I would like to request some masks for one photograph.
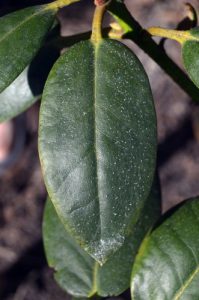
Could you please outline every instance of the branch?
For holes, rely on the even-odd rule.
[[[57,10],[64,7],[74,3],[77,2],[81,1],[79,0],[57,0],[48,4],[46,4],[46,10]]]

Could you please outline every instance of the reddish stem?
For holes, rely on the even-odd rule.
[[[95,0],[94,2],[96,6],[101,6],[106,4],[106,0]]]

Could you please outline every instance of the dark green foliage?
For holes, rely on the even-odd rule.
[[[195,28],[189,31],[189,35],[184,43],[182,43],[182,53],[183,61],[185,68],[191,79],[199,89],[199,29],[197,28]]]
[[[50,200],[47,203],[44,216],[43,229],[43,233],[45,249],[49,265],[56,271],[55,276],[56,279],[63,289],[75,296],[87,297],[96,293],[97,294],[105,297],[109,295],[119,295],[129,287],[130,281],[130,276],[133,262],[139,246],[144,236],[158,218],[160,214],[160,193],[157,185],[154,185],[153,189],[146,203],[139,220],[134,229],[126,239],[123,245],[102,267],[83,250],[66,231],[60,221]]]
[[[150,236],[145,239],[134,264],[131,284],[132,300],[165,300],[169,299],[178,300],[199,300],[199,287],[198,289],[199,276],[199,198],[195,198],[195,199],[188,201],[154,231]]]
[[[136,224],[150,190],[154,173],[156,154],[156,119],[151,92],[147,77],[141,64],[132,52],[121,43],[111,40],[103,40],[95,46],[89,41],[81,42],[62,55],[53,68],[47,81],[44,91],[40,115],[39,149],[44,177],[49,194],[64,225],[80,244],[86,250],[98,261],[102,263],[122,246],[129,231]]]
[[[55,11],[48,11],[44,8],[47,6],[35,6],[14,12],[0,18],[0,93],[13,82],[20,74],[31,61],[40,47],[43,41],[45,36],[52,25],[55,15]]]
[[[39,145],[39,152],[45,182],[50,199],[46,206],[43,225],[44,244],[48,262],[55,272],[55,278],[62,288],[75,297],[110,296],[117,296],[129,288],[132,266],[131,291],[133,300],[199,300],[199,283],[199,197],[187,202],[151,232],[153,226],[160,214],[160,193],[158,184],[153,182],[156,159],[157,138],[156,119],[152,95],[147,76],[137,57],[125,46],[119,42],[101,37],[101,26],[104,11],[108,9],[119,24],[105,30],[106,36],[130,38],[156,61],[194,100],[198,101],[199,75],[199,29],[195,28],[187,31],[170,30],[154,27],[145,32],[127,10],[123,0],[113,0],[108,7],[95,0],[97,6],[95,11],[91,39],[76,44],[59,57],[58,50],[77,41],[77,37],[83,39],[90,33],[85,33],[65,38],[59,36],[59,27],[52,28],[56,10],[79,0],[58,0],[47,5],[26,8],[0,18],[0,122],[6,121],[24,111],[43,94],[40,114]],[[184,66],[191,79],[168,57],[165,51],[151,39],[150,34],[173,39],[181,43]]]
[[[45,81],[52,66],[54,62],[59,56],[59,52],[55,49],[51,47],[43,47],[36,56],[29,66],[16,78],[14,82],[3,91],[0,95],[0,122],[8,120],[16,116],[24,111],[40,98],[42,93]]]

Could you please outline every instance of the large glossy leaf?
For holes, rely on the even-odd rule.
[[[144,236],[160,215],[160,196],[158,188],[155,185],[148,199],[140,219],[136,225],[134,230],[126,240],[124,244],[102,267],[83,250],[66,231],[59,219],[51,202],[49,200],[46,206],[43,225],[43,232],[45,249],[48,261],[50,266],[56,270],[55,278],[64,290],[75,296],[87,297],[96,293],[97,294],[105,297],[109,295],[119,295],[129,287],[130,281],[130,276],[133,262],[138,248]]]
[[[46,34],[52,25],[55,15],[55,10],[47,10],[45,5],[41,6],[38,6],[26,8],[9,14],[0,18],[0,93],[15,80],[30,62],[38,50],[41,45],[44,38]]]
[[[182,53],[184,65],[189,75],[192,80],[196,85],[199,89],[199,29],[197,28],[198,29],[193,29],[189,31],[190,35],[189,39],[188,39],[183,43],[182,48]]]
[[[133,269],[131,287],[132,299],[137,300],[189,300],[199,300],[199,213],[199,198],[187,202],[153,232],[143,243],[138,255]]]
[[[44,177],[48,192],[64,225],[84,248],[98,261],[102,263],[123,244],[128,231],[137,221],[150,190],[154,173],[156,152],[156,120],[151,92],[147,77],[140,63],[130,50],[120,43],[112,40],[102,40],[96,47],[89,41],[80,42],[74,46],[57,61],[50,74],[44,90],[40,115],[39,151]]]
[[[3,122],[16,116],[24,111],[29,107],[37,100],[39,99],[42,93],[45,82],[49,72],[52,66],[55,61],[59,56],[59,51],[53,48],[48,46],[41,49],[28,67],[16,78],[14,82],[1,93],[0,94],[0,122]]]

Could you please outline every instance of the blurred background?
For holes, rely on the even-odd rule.
[[[46,197],[46,192],[43,182],[38,156],[37,147],[38,121],[39,103],[37,103],[18,118],[0,125],[0,300],[60,300],[71,299],[56,284],[53,279],[53,273],[47,266],[43,249],[41,233],[42,216]],[[142,62],[148,74],[154,97],[158,122],[158,168],[160,176],[162,191],[163,211],[188,198],[199,195],[199,109],[183,91],[146,55],[131,42],[126,43],[134,50]],[[131,12],[143,27],[156,26],[171,28],[176,28],[178,24],[185,16],[186,12],[184,2],[180,0],[125,0],[126,4]],[[94,6],[91,0],[85,0],[62,10],[59,14],[62,26],[62,35],[70,35],[84,31],[90,30]],[[27,5],[27,0],[20,1],[12,0],[1,0],[0,9],[0,15]],[[165,46],[167,52],[178,65],[182,67],[179,45],[173,41],[166,41]],[[197,0],[189,2],[198,9],[199,5]],[[39,3],[41,1],[28,1],[28,5]]]

